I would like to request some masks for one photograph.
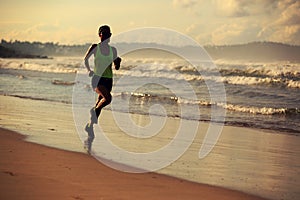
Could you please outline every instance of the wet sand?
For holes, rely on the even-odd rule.
[[[103,165],[87,154],[71,152],[55,149],[24,141],[24,136],[15,133],[1,128],[0,131],[0,155],[1,159],[0,164],[0,199],[106,199],[165,199],[198,199],[228,199],[232,200],[237,199],[251,200],[262,199],[244,193],[216,187],[191,182],[156,173],[132,174],[117,171]]]

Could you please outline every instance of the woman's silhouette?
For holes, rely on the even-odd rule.
[[[91,117],[90,122],[86,125],[85,129],[88,133],[88,140],[85,142],[90,143],[88,150],[90,152],[91,144],[94,138],[93,125],[97,124],[99,115],[100,115],[102,109],[110,103],[112,99],[111,93],[113,82],[112,62],[114,63],[115,69],[119,71],[121,60],[122,59],[118,57],[116,48],[109,45],[111,35],[111,31],[109,25],[104,25],[99,28],[99,32],[98,32],[101,42],[98,44],[93,44],[88,50],[84,58],[85,67],[87,68],[90,77],[92,77],[92,86],[94,90],[98,95],[98,99],[94,107],[90,111]],[[91,69],[89,65],[89,58],[93,55],[94,57],[94,70]]]

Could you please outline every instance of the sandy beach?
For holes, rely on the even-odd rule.
[[[76,131],[72,114],[72,106],[67,104],[4,96],[0,96],[1,106],[0,118],[1,122],[1,141],[1,159],[0,170],[1,174],[0,199],[114,199],[261,199],[260,197],[268,199],[278,199],[297,200],[300,194],[298,190],[299,186],[299,140],[297,136],[272,133],[248,128],[225,126],[219,139],[212,152],[202,160],[197,157],[208,124],[201,123],[197,135],[190,147],[176,162],[154,173],[138,174],[127,173],[110,168],[86,153]],[[111,111],[104,110],[100,119],[99,124],[113,142],[125,149],[135,152],[152,151],[164,144],[178,126],[178,119],[168,118],[165,126],[157,136],[149,140],[135,141],[121,132],[113,120]],[[147,124],[147,116],[134,115],[133,119],[143,124]],[[23,134],[23,136],[14,133],[5,129],[13,130]]]
[[[23,141],[24,137],[13,132],[4,129],[0,129],[1,154],[0,171],[1,180],[0,185],[0,199],[100,199],[201,199],[232,199],[259,200],[260,198],[243,193],[226,189],[195,183],[167,176],[154,173],[138,174],[132,174],[116,171],[101,164],[92,157],[86,154],[70,152],[51,148]]]

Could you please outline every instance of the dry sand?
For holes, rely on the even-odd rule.
[[[92,199],[141,199],[145,200],[150,199],[198,199],[228,199],[232,200],[237,199],[252,200],[261,198],[236,191],[191,182],[164,175],[154,173],[138,174],[131,174],[117,171],[103,165],[92,157],[86,154],[61,150],[23,141],[24,137],[14,132],[0,128],[0,144],[0,199],[28,199],[32,200],[37,199]]]

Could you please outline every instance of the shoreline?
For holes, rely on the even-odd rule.
[[[299,137],[299,133],[294,130],[293,131],[284,129],[278,130],[270,128],[256,127],[248,125],[236,123],[227,122],[225,121],[224,123],[220,123],[224,125],[224,127],[228,127],[245,128],[267,133],[282,134],[288,135],[295,136]],[[12,95],[0,94],[0,96],[7,97],[18,98],[26,100],[41,101],[48,103],[59,104],[64,104],[68,106],[72,107],[72,103],[71,102],[57,101],[49,100],[41,98],[35,97],[29,97],[18,95]],[[72,85],[76,84],[72,81],[68,81],[54,80],[53,79],[52,84],[57,85]],[[147,116],[147,114],[141,113],[130,113],[128,114],[136,115],[140,115]],[[112,112],[112,110],[108,109],[103,109],[103,112]],[[166,116],[169,118],[174,119],[178,119],[178,118],[179,117],[171,116]],[[197,122],[202,123],[207,123],[209,122],[203,120],[203,121],[200,120]],[[191,119],[179,118],[179,119],[195,121],[196,120]],[[126,112],[118,111],[116,111],[123,114],[125,113],[126,115]],[[162,117],[159,115],[154,115],[154,117]],[[220,124],[217,121],[216,124]]]
[[[299,167],[300,162],[298,158],[300,154],[299,137],[291,135],[269,133],[258,130],[247,128],[224,126],[222,133],[212,152],[208,156],[203,159],[199,159],[198,153],[207,129],[207,123],[200,123],[198,133],[193,143],[185,153],[176,162],[156,172],[162,174],[197,183],[211,185],[215,187],[227,188],[245,193],[259,196],[270,199],[296,200],[300,195],[298,190],[299,182]],[[18,132],[26,136],[25,140],[31,142],[40,144],[49,148],[61,149],[73,153],[77,152],[81,153],[85,152],[76,129],[72,113],[72,106],[66,104],[54,102],[48,102],[5,96],[0,96],[1,105],[0,120],[1,122],[0,127]],[[138,152],[150,152],[166,144],[166,139],[174,135],[175,131],[179,124],[180,120],[176,119],[167,119],[166,125],[161,131],[158,137],[152,137],[150,141],[146,140],[139,141],[132,140],[118,128],[112,116],[112,112],[104,110],[103,114],[100,119],[100,125],[112,142],[129,151]],[[150,122],[148,116],[133,115],[133,120],[144,125]],[[94,162],[100,163],[93,158]],[[165,138],[160,137],[164,135]]]
[[[190,199],[229,199],[262,200],[264,199],[244,193],[223,188],[196,183],[152,172],[143,174],[130,174],[114,170],[98,162],[92,157],[86,154],[56,149],[24,141],[25,137],[15,132],[0,128],[1,158],[0,166],[1,176],[0,187],[1,185],[1,191],[0,195],[1,199],[68,199],[181,199],[185,198]]]

